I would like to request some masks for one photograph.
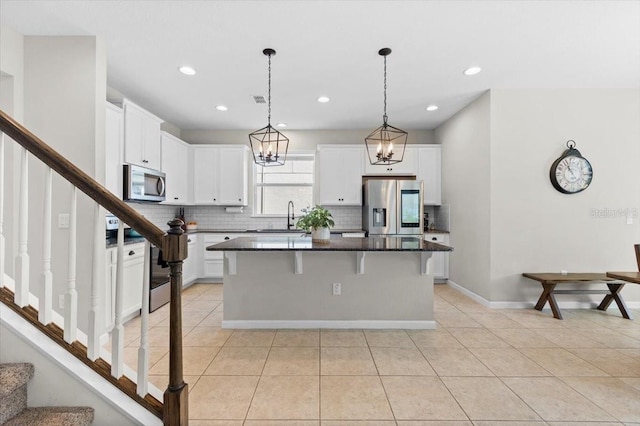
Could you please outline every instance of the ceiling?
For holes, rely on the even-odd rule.
[[[266,125],[267,105],[254,103],[252,95],[267,95],[267,59],[261,51],[269,46],[278,52],[272,60],[272,123],[286,122],[289,129],[373,129],[381,124],[383,105],[383,60],[377,53],[380,48],[389,47],[394,51],[388,58],[388,123],[404,129],[434,129],[488,89],[609,88],[640,88],[640,1],[233,1],[147,0],[111,1],[0,0],[0,22],[25,35],[97,35],[105,41],[108,60],[108,85],[181,129],[256,129]],[[195,68],[198,74],[188,78],[176,70],[185,63]],[[472,65],[482,66],[482,72],[474,76],[463,76],[463,70]],[[324,105],[316,101],[323,94],[332,100]],[[430,113],[424,109],[434,103],[440,109]],[[216,111],[216,105],[227,105],[228,112]]]

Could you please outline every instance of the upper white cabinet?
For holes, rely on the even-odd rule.
[[[190,175],[189,160],[189,145],[169,133],[161,132],[161,169],[166,175],[166,200],[163,204],[176,204],[183,205],[191,202],[188,192],[190,187],[188,177]]]
[[[441,145],[421,145],[418,149],[417,155],[418,163],[416,178],[424,181],[424,205],[441,205]]]
[[[124,115],[124,162],[130,163],[157,170],[161,169],[161,148],[160,144],[162,120],[154,115],[131,102],[125,99],[123,103]]]
[[[107,101],[106,106],[105,137],[105,142],[106,146],[105,155],[105,187],[120,199],[123,197],[123,143],[124,139],[123,118],[123,110]]]
[[[401,162],[387,165],[371,165],[366,148],[364,149],[365,153],[365,174],[370,175],[416,175],[416,171],[418,162],[418,158],[417,151],[414,147],[407,145]]]
[[[316,159],[317,165],[317,188],[318,204],[325,205],[362,205],[362,177],[364,169],[363,158],[364,145],[319,145]]]
[[[240,145],[204,145],[192,147],[193,163],[193,173],[194,179],[193,184],[194,200],[195,204],[219,205],[228,206],[248,206],[248,147]]]

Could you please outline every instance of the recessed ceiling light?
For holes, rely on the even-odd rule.
[[[216,108],[218,111],[227,111],[228,109],[229,108],[223,105],[220,105],[216,106]]]
[[[477,66],[467,68],[463,73],[465,73],[463,74],[469,76],[477,74],[482,70],[481,68]]]
[[[427,111],[436,111],[438,108],[438,106],[436,105],[431,105],[426,108]]]
[[[196,73],[195,69],[189,66],[180,66],[178,70],[185,75],[192,76],[196,74]]]
[[[322,96],[318,98],[317,101],[321,103],[328,103],[330,100],[330,98],[326,96]]]
[[[287,127],[287,123],[281,122],[280,122],[276,124],[276,126],[281,128],[286,127]]]

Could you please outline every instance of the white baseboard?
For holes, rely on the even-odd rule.
[[[327,329],[436,329],[436,322],[427,320],[421,321],[405,321],[383,320],[222,320],[222,328],[245,329],[316,329],[320,328]]]
[[[486,307],[494,309],[532,309],[538,301],[489,301],[475,293],[448,279],[448,285],[477,302]],[[599,304],[599,302],[577,301],[566,301],[558,300],[557,303],[560,309],[591,309],[596,308]],[[629,309],[640,309],[640,301],[634,301],[630,302],[624,301]],[[611,308],[616,308],[615,304],[612,304]]]

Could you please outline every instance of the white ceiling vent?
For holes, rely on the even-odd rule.
[[[255,95],[253,96],[252,96],[255,102],[255,103],[260,104],[265,104],[266,102],[264,96],[259,95]]]

